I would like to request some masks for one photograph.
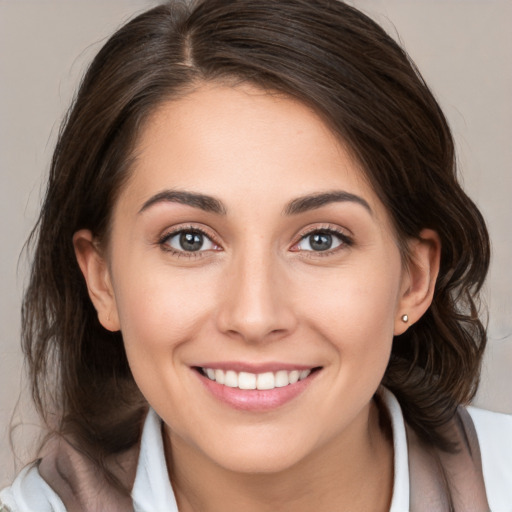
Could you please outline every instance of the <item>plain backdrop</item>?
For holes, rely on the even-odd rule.
[[[19,258],[23,245],[36,218],[44,188],[44,182],[60,122],[86,65],[112,31],[135,14],[156,3],[148,0],[59,0],[0,0],[0,401],[0,489],[12,479],[16,467],[30,460],[39,433],[25,388],[19,342],[21,297],[27,274],[27,262]],[[493,261],[486,293],[490,313],[489,328],[490,342],[485,361],[483,379],[476,404],[495,410],[512,413],[512,228],[512,171],[512,0],[352,0],[354,4],[372,16],[404,44],[438,98],[454,132],[465,189],[477,203],[487,219],[493,241]],[[12,454],[10,438],[15,443],[17,458]]]

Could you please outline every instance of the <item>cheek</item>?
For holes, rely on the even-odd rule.
[[[182,412],[192,406],[183,400],[188,376],[184,371],[182,360],[190,341],[196,339],[209,309],[208,300],[204,295],[205,284],[202,279],[195,279],[190,275],[169,270],[165,265],[149,265],[145,270],[139,266],[139,272],[127,272],[122,276],[129,276],[116,283],[116,301],[126,354],[134,378],[139,388],[152,407],[162,412],[179,408]]]
[[[339,267],[335,272],[321,280],[316,279],[305,283],[301,293],[304,315],[308,320],[310,328],[322,334],[340,354],[343,360],[351,355],[361,358],[363,362],[382,365],[383,355],[385,364],[392,343],[396,311],[398,306],[401,266],[394,261],[381,264]],[[303,293],[307,289],[316,291],[313,293]]]
[[[158,360],[164,353],[168,355],[182,343],[193,338],[201,323],[200,319],[208,312],[209,294],[204,292],[212,286],[202,277],[185,270],[181,272],[172,271],[164,265],[154,265],[146,268],[139,266],[139,271],[124,273],[129,276],[116,284],[116,300],[121,328],[128,356],[141,352],[144,358]]]

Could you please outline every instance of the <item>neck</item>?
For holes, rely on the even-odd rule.
[[[236,473],[221,467],[170,435],[165,436],[168,467],[180,512],[211,512],[221,510],[228,512],[243,510],[247,512],[302,512],[314,510],[371,510],[377,512],[389,510],[392,495],[393,479],[393,455],[392,442],[383,430],[378,408],[372,400],[358,425],[342,436],[332,440],[293,466],[277,473]]]

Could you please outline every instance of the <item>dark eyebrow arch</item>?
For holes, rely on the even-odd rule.
[[[366,209],[373,216],[373,212],[367,201],[361,197],[345,191],[330,191],[328,192],[312,194],[297,198],[293,200],[285,207],[284,212],[285,215],[294,215],[302,213],[322,207],[331,203],[340,202],[352,202],[360,205]]]
[[[221,201],[211,196],[191,192],[174,190],[165,190],[158,193],[147,200],[139,211],[139,214],[143,212],[155,204],[165,202],[172,202],[186,205],[203,210],[204,211],[224,215],[226,214],[226,209]]]

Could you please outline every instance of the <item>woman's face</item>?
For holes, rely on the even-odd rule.
[[[280,471],[332,445],[356,439],[367,426],[371,400],[383,376],[389,358],[393,334],[403,331],[401,318],[410,289],[410,274],[404,270],[388,214],[351,156],[316,114],[299,102],[247,86],[204,85],[186,97],[160,106],[143,130],[136,151],[133,173],[114,208],[106,274],[107,297],[95,302],[104,326],[121,330],[133,376],[150,404],[164,421],[171,446],[234,471]]]

